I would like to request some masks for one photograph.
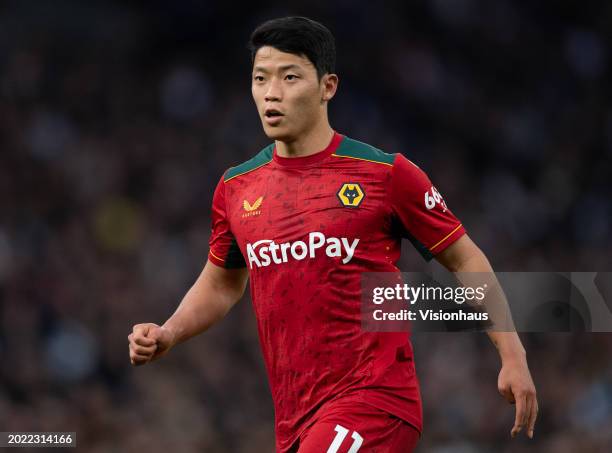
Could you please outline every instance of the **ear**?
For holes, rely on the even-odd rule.
[[[322,91],[321,96],[321,101],[326,102],[330,101],[336,93],[339,81],[337,74],[325,74],[321,80]]]

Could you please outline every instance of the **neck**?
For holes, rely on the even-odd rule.
[[[279,156],[284,157],[303,157],[314,154],[325,149],[329,144],[333,138],[334,132],[328,121],[324,121],[323,123],[293,140],[287,141],[276,140],[276,151]]]

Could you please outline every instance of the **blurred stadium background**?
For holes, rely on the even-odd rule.
[[[268,452],[273,450],[273,413],[248,296],[212,331],[183,345],[156,364],[133,370],[129,363],[126,338],[134,322],[164,322],[200,271],[206,259],[211,197],[217,180],[227,167],[247,159],[267,143],[250,97],[250,60],[245,46],[250,32],[262,20],[288,14],[306,15],[324,22],[337,36],[340,91],[331,104],[332,125],[339,131],[392,152],[402,152],[427,171],[474,238],[499,271],[611,271],[612,43],[612,2],[537,2],[446,0],[401,2],[287,1],[280,7],[261,2],[147,1],[4,1],[0,6],[0,422],[1,431],[77,431],[79,452]],[[542,408],[534,440],[508,438],[515,411],[497,394],[498,355],[484,334],[420,334],[413,339],[425,406],[425,433],[420,452],[605,452],[612,443],[612,334],[522,334]],[[408,245],[401,268],[407,271],[428,268]]]

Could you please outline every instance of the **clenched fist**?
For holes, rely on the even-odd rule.
[[[142,365],[159,358],[166,354],[173,345],[174,335],[170,330],[153,323],[134,324],[132,333],[128,336],[130,361],[132,365],[137,366]]]

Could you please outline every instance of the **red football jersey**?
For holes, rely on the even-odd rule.
[[[397,416],[422,430],[422,409],[408,333],[365,332],[360,328],[361,272],[399,272],[396,263],[400,256],[401,237],[407,237],[428,260],[458,239],[465,231],[423,171],[401,154],[390,154],[336,133],[327,149],[306,157],[286,158],[277,155],[272,143],[252,159],[227,171],[214,192],[209,261],[227,268],[248,266],[250,274],[250,289],[275,408],[277,451],[286,452],[306,427],[325,409],[325,405],[340,398],[354,398]]]

